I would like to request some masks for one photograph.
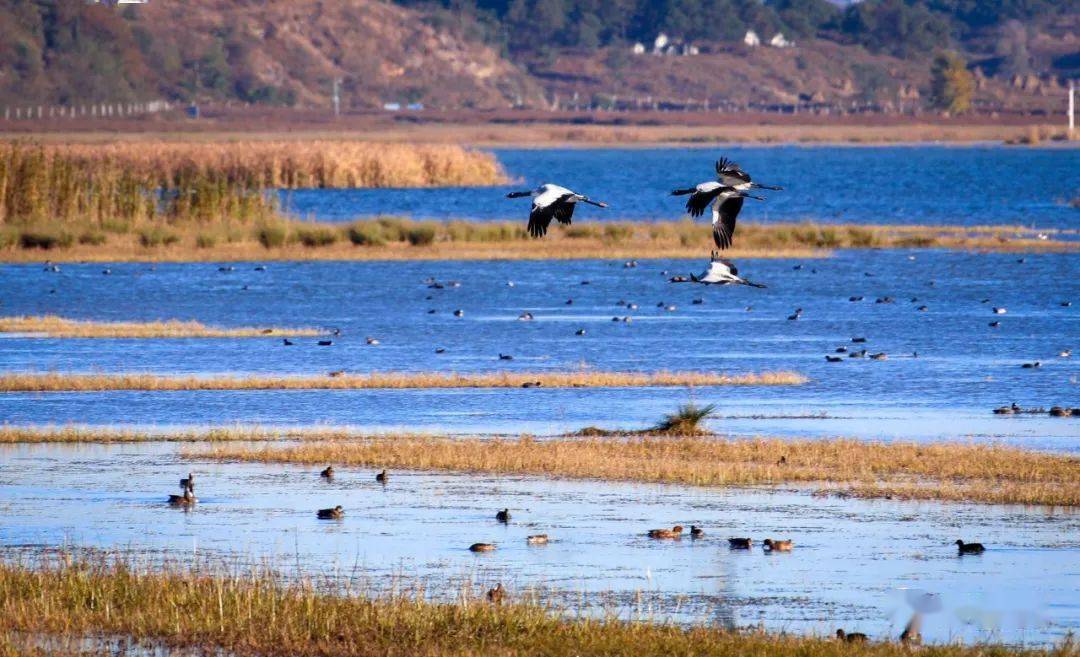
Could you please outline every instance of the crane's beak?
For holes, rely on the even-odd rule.
[[[766,200],[764,197],[756,196],[748,194],[743,193],[739,195],[744,198],[751,198],[757,200],[763,201]]]
[[[592,200],[584,197],[583,202],[591,204],[598,207],[605,208],[609,207],[607,203]]]
[[[755,183],[752,183],[752,187],[762,189],[773,191],[783,191],[784,188],[779,186],[772,186]]]

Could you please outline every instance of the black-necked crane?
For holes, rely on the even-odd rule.
[[[709,268],[699,276],[691,274],[690,281],[698,283],[719,285],[738,284],[759,288],[765,288],[765,285],[749,281],[739,276],[737,268],[729,261],[719,258],[717,252],[713,250]]]
[[[752,198],[756,200],[766,200],[762,197],[749,194],[746,190],[754,188],[778,190],[783,188],[754,183],[748,174],[741,169],[739,165],[723,157],[715,163],[718,180],[703,182],[691,188],[675,189],[671,195],[691,195],[686,204],[687,212],[693,217],[700,217],[708,206],[712,206],[713,239],[718,249],[725,249],[731,246],[737,218],[745,198]]]
[[[533,200],[529,218],[528,229],[531,236],[537,238],[544,236],[553,218],[565,225],[570,225],[575,206],[578,202],[582,202],[604,208],[608,207],[606,203],[594,200],[558,185],[548,183],[530,191],[508,192],[507,198],[533,197]]]

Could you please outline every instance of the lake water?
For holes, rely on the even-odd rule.
[[[815,498],[799,490],[753,491],[545,480],[537,478],[392,472],[386,487],[376,484],[372,470],[341,468],[332,483],[320,479],[317,468],[210,462],[180,457],[172,444],[113,446],[0,446],[0,548],[9,553],[63,544],[119,549],[186,560],[198,555],[272,563],[281,569],[359,578],[370,588],[422,583],[435,595],[452,595],[467,580],[481,591],[500,580],[515,594],[536,590],[567,608],[617,611],[624,618],[666,619],[829,635],[838,627],[894,640],[911,615],[913,602],[938,611],[927,616],[922,631],[927,641],[967,640],[1038,644],[1056,642],[1080,625],[1080,515],[1014,507]],[[727,537],[790,537],[797,546],[788,554],[729,550]],[[164,501],[190,469],[197,473],[199,504],[190,512],[168,507]],[[647,528],[698,523],[707,531],[700,540],[656,541],[643,536]],[[983,541],[989,548],[984,555],[957,557],[956,537]],[[339,504],[347,511],[342,521],[318,521],[315,510]],[[496,552],[476,555],[466,548],[476,541],[497,543]],[[549,533],[549,546],[527,546],[526,535]],[[493,516],[500,508],[511,508],[511,523],[502,526]]]
[[[745,275],[770,285],[767,289],[723,288],[668,283],[669,276],[704,269],[704,261],[642,261],[633,269],[613,261],[392,263],[366,262],[269,263],[265,272],[246,262],[223,274],[215,264],[115,264],[106,277],[100,265],[63,265],[57,274],[36,265],[0,266],[4,314],[51,314],[96,320],[194,319],[211,324],[337,327],[343,331],[332,347],[317,347],[313,338],[285,348],[278,338],[149,340],[0,338],[0,362],[6,371],[315,374],[331,371],[524,371],[546,369],[757,371],[792,370],[811,377],[807,385],[780,388],[311,391],[54,393],[0,395],[0,418],[18,424],[68,423],[155,425],[197,425],[232,422],[285,426],[325,422],[381,430],[394,428],[438,432],[556,433],[586,426],[641,427],[688,400],[717,404],[721,416],[712,427],[736,434],[997,440],[1050,450],[1080,451],[1080,420],[1032,416],[998,417],[990,410],[1015,401],[1025,407],[1080,406],[1080,357],[1060,358],[1059,352],[1080,348],[1080,259],[1072,255],[986,255],[950,252],[846,251],[824,260],[762,260],[741,262]],[[888,353],[888,361],[846,358],[841,364],[824,361],[839,347]],[[460,281],[460,287],[430,289],[427,277]],[[532,322],[517,319],[524,310],[535,314]],[[1021,364],[1040,360],[1039,369],[1022,369]],[[787,320],[796,308],[804,309],[800,320]],[[640,305],[632,311],[618,301]]]
[[[739,220],[763,223],[813,220],[836,223],[986,225],[1018,225],[1043,229],[1077,229],[1080,210],[1069,206],[1070,199],[1080,197],[1080,150],[1065,148],[1009,148],[998,146],[920,146],[884,147],[789,146],[658,149],[500,149],[493,151],[515,183],[507,187],[410,190],[395,189],[294,191],[284,196],[284,205],[298,216],[337,221],[377,215],[526,221],[529,201],[504,199],[506,191],[532,188],[550,181],[611,204],[608,210],[584,206],[574,221],[631,220],[677,220],[684,216],[684,198],[670,197],[670,191],[716,178],[712,163],[723,154],[736,160],[760,183],[784,186],[785,192],[766,192],[767,202],[748,201]]]

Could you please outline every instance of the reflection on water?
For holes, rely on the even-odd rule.
[[[518,593],[537,587],[568,604],[616,604],[627,618],[637,614],[687,621],[709,620],[724,624],[826,634],[840,627],[882,638],[896,635],[908,619],[910,590],[937,595],[943,610],[927,617],[923,633],[931,642],[955,639],[1049,643],[1080,626],[1080,577],[1075,568],[1080,551],[1080,517],[1033,508],[825,499],[794,490],[770,492],[544,480],[530,477],[463,476],[420,472],[392,472],[386,487],[374,482],[375,470],[340,468],[332,483],[319,478],[319,467],[186,462],[169,445],[118,446],[10,446],[0,448],[0,541],[4,547],[74,544],[186,555],[240,555],[311,573],[360,573],[372,583],[420,580],[432,586],[469,577],[482,587],[499,580]],[[789,555],[727,549],[729,536],[793,538],[797,547]],[[189,469],[197,475],[199,506],[189,513],[169,508],[163,501]],[[645,530],[677,523],[702,525],[707,535],[700,540],[656,541],[644,537]],[[957,558],[954,539],[985,542],[989,551],[978,557]],[[343,521],[317,521],[314,510],[340,504],[347,510]],[[497,543],[497,551],[475,556],[466,547],[476,541]],[[543,547],[525,545],[526,535],[548,532],[553,542]],[[510,524],[495,522],[496,510],[510,507]]]
[[[807,374],[812,382],[799,387],[644,390],[471,390],[53,394],[0,396],[0,418],[15,423],[83,422],[175,425],[232,422],[290,425],[322,422],[431,431],[555,432],[587,425],[639,428],[691,398],[720,406],[716,429],[742,434],[995,439],[1055,450],[1077,450],[1078,420],[1037,416],[995,417],[990,409],[1015,401],[1024,407],[1079,406],[1080,359],[1058,357],[1060,350],[1077,350],[1080,331],[1080,258],[1074,255],[971,254],[946,252],[848,251],[826,260],[740,262],[748,274],[769,284],[769,289],[709,288],[667,283],[668,276],[701,268],[698,261],[642,261],[632,270],[612,261],[518,262],[330,262],[272,263],[262,272],[251,263],[224,274],[213,264],[116,264],[105,277],[99,265],[65,265],[55,274],[33,265],[0,266],[3,314],[53,314],[107,320],[179,318],[223,325],[304,325],[341,328],[333,347],[317,347],[311,338],[287,348],[277,339],[92,340],[0,338],[0,367],[7,371],[150,371],[168,373],[310,373],[383,370],[515,371],[587,367],[615,370],[701,370],[738,373],[786,368]],[[841,347],[887,353],[889,360],[851,359],[828,364],[823,357]],[[461,281],[460,287],[428,288],[427,277]],[[1020,363],[1037,360],[1043,367],[1023,370]],[[797,307],[804,310],[797,322],[786,319]],[[633,323],[611,322],[611,317],[629,315]],[[1007,307],[1007,315],[993,315],[993,306]],[[528,309],[534,321],[517,320]]]
[[[575,220],[592,222],[616,219],[677,220],[684,216],[683,202],[668,195],[671,190],[715,178],[712,162],[722,154],[735,159],[760,182],[786,187],[782,192],[769,193],[767,202],[747,204],[740,219],[762,223],[804,221],[889,224],[1012,225],[1040,228],[1076,228],[1076,211],[1068,203],[1080,190],[1080,152],[1070,148],[1037,149],[990,146],[920,146],[858,148],[825,146],[726,146],[717,148],[605,149],[499,149],[494,152],[516,183],[494,188],[319,190],[292,191],[283,196],[283,205],[300,217],[339,221],[374,215],[408,216],[418,218],[527,219],[527,201],[505,199],[506,192],[554,181],[612,205],[606,211],[587,207]]]

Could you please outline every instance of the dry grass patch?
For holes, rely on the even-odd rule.
[[[724,439],[717,437],[674,437],[641,434],[622,437],[552,439],[455,439],[435,437],[351,437],[344,433],[335,440],[316,442],[288,448],[221,446],[189,455],[219,460],[369,466],[430,470],[520,474],[704,486],[740,486],[812,483],[820,492],[872,497],[899,497],[914,499],[1075,506],[1080,505],[1080,458],[1004,447],[953,443],[940,444],[880,443],[845,440]]]
[[[493,605],[464,589],[455,602],[428,602],[421,592],[380,594],[351,590],[339,580],[298,580],[282,578],[271,572],[208,566],[161,566],[151,570],[103,556],[61,556],[44,559],[33,568],[20,564],[0,564],[0,630],[63,635],[128,636],[177,648],[200,648],[210,652],[243,655],[315,657],[408,655],[462,657],[546,655],[550,657],[668,657],[672,655],[730,657],[826,657],[856,655],[888,657],[910,655],[910,648],[890,643],[850,644],[833,640],[732,631],[713,626],[682,627],[665,623],[629,623],[610,618],[574,618],[551,607],[527,601]],[[1071,643],[1049,651],[985,645],[967,648],[956,645],[928,646],[918,651],[927,657],[980,657],[1076,655]]]
[[[39,316],[18,316],[0,317],[0,333],[43,333],[49,337],[60,338],[186,338],[199,337],[206,338],[312,336],[319,335],[326,332],[309,328],[251,327],[225,328],[208,326],[199,322],[174,320],[143,322],[108,322],[76,320],[52,315]]]
[[[701,372],[656,372],[652,373],[589,371],[569,372],[482,373],[396,372],[310,376],[179,376],[148,374],[116,374],[14,373],[0,375],[0,392],[100,391],[113,390],[143,390],[164,391],[187,390],[283,390],[306,389],[396,389],[419,388],[518,388],[538,382],[544,387],[558,388],[722,386],[771,386],[804,384],[808,378],[796,373],[783,371],[735,375]]]

